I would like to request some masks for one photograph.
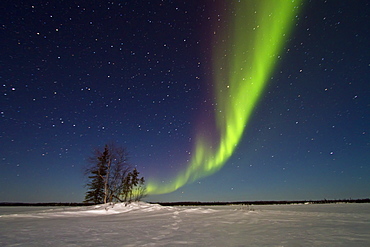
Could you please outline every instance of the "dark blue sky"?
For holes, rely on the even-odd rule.
[[[189,159],[200,118],[205,116],[206,103],[214,100],[211,94],[211,45],[209,35],[222,21],[217,20],[227,4],[222,1],[82,1],[6,1],[1,13],[0,110],[0,187],[0,201],[44,202],[57,201],[83,201],[85,192],[83,170],[93,149],[112,141],[127,148],[131,163],[147,178],[160,178],[166,183],[185,167]],[[287,40],[274,72],[235,153],[218,173],[185,186],[172,193],[147,197],[152,201],[178,201],[273,200],[363,198],[370,196],[370,65],[369,1],[326,1],[305,1],[292,34]]]

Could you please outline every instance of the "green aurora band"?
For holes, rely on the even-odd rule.
[[[173,192],[188,183],[210,175],[219,170],[231,156],[242,138],[245,129],[255,107],[272,73],[279,54],[294,24],[301,0],[241,0],[240,2],[230,1],[235,10],[230,18],[231,28],[217,36],[214,49],[212,55],[214,75],[214,90],[216,101],[215,120],[218,133],[214,135],[220,137],[215,148],[211,140],[202,134],[197,136],[193,153],[186,170],[181,172],[169,183],[159,183],[152,180],[147,181],[147,194],[161,194]]]

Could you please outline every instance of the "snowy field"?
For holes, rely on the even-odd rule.
[[[217,206],[195,207],[165,207],[153,204],[140,203],[128,205],[117,204],[113,207],[108,205],[104,205],[84,207],[0,207],[0,246],[370,246],[370,204],[335,204],[313,205],[281,205],[259,206]]]

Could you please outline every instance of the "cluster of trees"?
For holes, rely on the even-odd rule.
[[[145,181],[143,177],[139,177],[139,173],[136,168],[131,167],[128,162],[128,155],[126,151],[123,147],[118,147],[113,144],[106,144],[103,151],[96,149],[93,154],[88,160],[89,164],[85,171],[85,175],[88,177],[87,190],[84,203],[95,203],[97,204],[113,202],[124,202],[128,203],[141,200],[145,196],[146,190],[145,185]]]

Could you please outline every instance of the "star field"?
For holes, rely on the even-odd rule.
[[[215,99],[212,93],[212,37],[226,22],[225,13],[233,12],[224,1],[110,1],[104,2],[46,1],[6,1],[1,16],[1,51],[0,72],[1,84],[0,107],[0,163],[2,170],[0,177],[0,201],[48,202],[53,201],[82,201],[85,193],[83,170],[93,149],[112,141],[127,148],[131,162],[145,178],[156,177],[166,184],[189,163],[198,127],[215,108]],[[267,87],[235,152],[218,173],[187,185],[172,193],[147,197],[153,201],[165,201],[280,200],[358,198],[369,197],[370,165],[370,96],[369,2],[361,1],[305,1],[300,12],[295,18],[296,23],[291,35],[287,39]]]

